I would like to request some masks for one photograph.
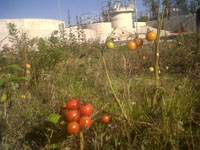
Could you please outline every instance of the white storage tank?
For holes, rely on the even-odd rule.
[[[89,24],[87,25],[87,29],[94,31],[95,31],[96,34],[94,38],[96,39],[100,39],[101,42],[102,40],[102,42],[106,40],[108,36],[110,36],[111,33],[113,29],[110,22],[103,22],[99,23],[95,23]]]
[[[114,28],[132,28],[134,27],[133,22],[133,14],[134,10],[131,8],[121,8],[119,9],[110,11],[109,13],[113,29]]]
[[[22,33],[27,33],[29,37],[47,37],[51,36],[52,32],[59,29],[59,25],[60,25],[65,22],[59,20],[45,19],[4,19],[0,20],[0,31],[1,35],[8,35],[8,30],[7,25],[10,23],[15,24],[18,30]]]

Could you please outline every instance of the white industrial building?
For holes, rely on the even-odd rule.
[[[26,33],[30,38],[37,37],[47,38],[53,35],[56,36],[57,30],[59,34],[59,32],[61,25],[64,25],[65,30],[67,37],[71,32],[78,40],[80,36],[80,29],[82,35],[84,35],[85,40],[91,41],[98,40],[101,42],[107,41],[107,37],[117,41],[127,40],[132,38],[136,36],[136,35],[144,39],[148,28],[151,30],[156,31],[156,29],[151,27],[147,27],[145,22],[136,22],[136,17],[135,19],[137,8],[136,10],[135,0],[120,1],[118,0],[109,0],[101,4],[101,12],[98,13],[98,15],[87,14],[81,15],[80,20],[80,24],[75,26],[66,25],[63,21],[47,19],[8,19],[0,20],[0,46],[4,45],[4,44],[8,43],[8,33],[7,23],[11,23],[15,24],[21,33]],[[162,31],[161,34],[169,34],[169,32]]]

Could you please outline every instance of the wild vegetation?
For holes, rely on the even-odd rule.
[[[200,113],[199,109],[200,105],[200,90],[199,61],[200,57],[199,52],[196,48],[197,46],[195,34],[185,35],[181,33],[171,41],[166,38],[160,42],[160,48],[159,73],[160,79],[158,88],[155,88],[155,77],[154,73],[149,71],[149,67],[154,67],[155,61],[155,44],[152,42],[144,45],[132,51],[128,50],[124,43],[116,43],[114,49],[108,49],[105,45],[98,42],[85,42],[81,44],[74,43],[75,39],[65,41],[58,37],[52,37],[48,39],[28,39],[25,34],[20,34],[14,25],[10,24],[9,28],[12,45],[8,46],[4,46],[2,51],[0,51],[0,119],[0,149],[7,150],[33,149],[37,150],[41,149],[54,150],[64,149],[68,147],[74,150],[80,149],[80,139],[79,134],[71,135],[66,132],[66,125],[61,125],[60,121],[53,123],[47,120],[51,114],[59,114],[62,105],[72,98],[92,104],[94,111],[92,117],[93,122],[91,127],[84,133],[84,145],[86,150],[124,150],[141,149],[150,150],[154,149],[163,150],[170,150],[199,149],[200,140]],[[111,119],[109,123],[105,124],[101,123],[101,116],[106,113],[110,115]],[[157,102],[152,109],[152,106],[155,90],[158,90],[157,97]],[[120,102],[121,106],[117,103],[116,99]]]

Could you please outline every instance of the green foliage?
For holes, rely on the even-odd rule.
[[[139,17],[137,21],[140,22],[147,22],[149,20],[148,16],[141,16],[140,19]]]
[[[24,69],[19,66],[15,64],[11,64],[13,65],[9,65],[5,68],[8,69],[13,69],[17,71],[24,71]]]
[[[57,114],[52,114],[48,116],[47,120],[50,122],[57,124],[61,117],[61,115]]]

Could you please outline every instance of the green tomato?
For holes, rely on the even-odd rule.
[[[107,45],[107,48],[112,49],[114,48],[114,43],[112,41],[108,41],[106,45]]]
[[[152,72],[154,71],[154,68],[153,67],[149,67],[149,71]]]
[[[7,95],[5,93],[1,96],[0,103],[4,103],[7,99]]]

